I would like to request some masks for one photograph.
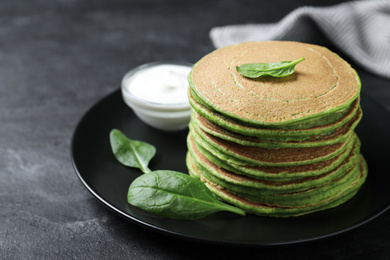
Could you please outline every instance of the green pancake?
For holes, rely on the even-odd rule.
[[[193,161],[196,163],[197,168],[201,169],[202,175],[211,182],[236,193],[245,193],[253,195],[278,194],[283,194],[301,191],[317,187],[333,181],[355,166],[357,159],[360,154],[357,145],[351,154],[336,168],[324,173],[320,175],[285,181],[272,181],[253,178],[236,174],[225,169],[219,167],[204,156],[196,147],[189,136],[189,142],[193,144],[189,146],[189,152]]]
[[[248,146],[255,146],[265,148],[289,148],[287,147],[295,148],[314,147],[334,144],[346,141],[360,121],[362,117],[361,109],[359,108],[356,114],[346,123],[341,127],[337,128],[333,133],[325,136],[318,140],[294,141],[286,142],[288,141],[278,141],[262,140],[256,137],[251,136],[247,136],[230,131],[219,126],[210,121],[193,110],[190,123],[195,128],[199,128],[205,132],[212,135],[225,140]]]
[[[341,166],[347,158],[359,153],[361,144],[359,140],[356,136],[353,145],[347,146],[347,149],[337,156],[331,159],[320,162],[305,165],[272,167],[268,166],[258,166],[238,165],[233,163],[229,163],[216,157],[201,146],[197,144],[191,135],[188,135],[187,142],[188,150],[192,153],[197,152],[199,153],[198,157],[204,157],[203,161],[207,160],[216,165],[220,171],[226,170],[239,176],[245,176],[253,179],[257,179],[267,181],[281,182],[286,181],[293,181],[318,176],[332,171]]]
[[[262,216],[277,217],[290,217],[303,215],[332,208],[342,204],[353,197],[364,182],[367,175],[367,166],[363,157],[360,157],[357,178],[353,180],[347,188],[330,198],[325,199],[315,203],[307,204],[303,206],[283,206],[275,204],[269,204],[250,201],[240,197],[235,194],[212,183],[207,181],[200,173],[191,160],[190,155],[187,158],[187,163],[190,175],[201,179],[213,193],[221,199],[242,209],[249,213],[251,213]]]
[[[334,169],[340,165],[350,155],[352,148],[356,149],[360,149],[360,141],[357,139],[354,146],[347,146],[347,149],[337,156],[328,160],[305,165],[272,167],[268,166],[259,166],[237,165],[233,163],[228,163],[218,158],[200,146],[195,144],[197,149],[199,149],[204,156],[219,167],[235,173],[239,175],[247,176],[252,178],[273,181],[285,181],[294,180],[321,175]],[[191,148],[189,143],[189,145],[189,151]]]
[[[342,118],[329,124],[306,129],[275,129],[256,127],[236,122],[235,120],[229,119],[219,113],[208,110],[197,103],[193,98],[191,92],[189,92],[189,100],[193,110],[211,122],[220,127],[235,133],[251,137],[255,137],[262,140],[285,142],[294,141],[298,142],[307,141],[316,141],[327,138],[327,136],[332,135],[338,128],[342,127],[358,113],[359,109],[359,99],[357,99],[348,107],[347,111]]]
[[[294,130],[307,129],[314,128],[320,126],[330,125],[335,123],[339,121],[349,113],[351,112],[351,109],[356,111],[356,105],[359,101],[358,98],[347,107],[333,113],[327,114],[313,118],[302,120],[297,123],[282,125],[274,125],[270,126],[266,125],[260,125],[252,124],[245,122],[238,121],[235,119],[222,114],[214,110],[199,97],[194,90],[190,87],[188,91],[190,102],[194,104],[192,105],[200,110],[205,109],[212,115],[220,117],[225,120],[237,123],[239,125],[245,125],[251,127],[263,129]]]
[[[336,54],[323,47],[315,45],[295,42],[279,41],[267,41],[265,42],[249,42],[228,46],[217,50],[207,55],[195,64],[189,76],[189,82],[191,90],[202,102],[208,106],[208,110],[215,111],[227,117],[252,125],[274,127],[289,125],[317,119],[347,109],[359,95],[361,85],[360,80],[355,70],[345,61]],[[237,72],[236,67],[248,63],[265,63],[296,60],[301,57],[306,59],[295,67],[295,73],[290,76],[282,78],[264,77],[256,79],[248,79]]]
[[[249,146],[245,146],[218,138],[202,131],[197,132],[190,124],[189,126],[190,130],[189,134],[192,135],[197,143],[218,158],[237,165],[277,166],[289,166],[304,165],[327,160],[336,156],[343,152],[349,145],[353,144],[354,135],[352,135],[344,142],[325,146],[302,148],[289,148],[271,149]]]
[[[233,186],[229,182],[226,186],[226,182],[214,176],[206,169],[195,162],[191,156],[188,160],[193,160],[192,162],[198,170],[201,177],[208,182],[222,188],[239,197],[252,202],[273,205],[275,204],[279,206],[303,206],[316,203],[331,198],[335,195],[349,188],[349,187],[356,179],[360,173],[358,164],[360,161],[358,157],[356,157],[351,165],[347,170],[339,171],[337,178],[335,178],[318,186],[314,186],[311,188],[296,190],[286,189],[285,193],[275,193],[274,191],[266,190],[260,190],[256,191],[252,188]]]

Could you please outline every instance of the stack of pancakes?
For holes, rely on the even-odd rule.
[[[359,104],[360,80],[354,69],[336,54],[323,47],[295,42],[269,41],[244,43],[221,48],[207,55],[195,64],[189,76],[189,98],[192,108],[192,115],[189,127],[187,165],[190,175],[200,178],[214,194],[223,200],[253,214],[280,217],[297,216],[337,206],[354,196],[365,180],[367,173],[367,167],[364,159],[360,153],[360,142],[354,130],[363,115]],[[295,66],[295,72],[290,76],[279,78],[267,76],[254,79],[246,78],[237,72],[236,67],[248,63],[265,63],[296,60],[301,57],[306,59]]]

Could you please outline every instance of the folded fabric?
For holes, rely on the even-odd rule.
[[[369,71],[378,75],[390,78],[390,0],[369,0],[367,1],[360,1],[348,2],[329,7],[314,7],[304,6],[293,11],[277,23],[267,24],[257,24],[231,25],[213,28],[210,32],[210,37],[213,43],[216,48],[247,41],[290,40],[324,45],[324,43],[330,43],[347,55],[352,60]]]

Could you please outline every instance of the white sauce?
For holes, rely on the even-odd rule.
[[[146,101],[164,104],[169,104],[188,103],[188,99],[187,92],[189,87],[187,78],[189,73],[190,73],[191,67],[179,65],[163,64],[147,68],[138,71],[128,79],[125,86],[127,90],[135,96]]]

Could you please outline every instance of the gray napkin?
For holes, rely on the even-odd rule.
[[[216,48],[247,41],[288,40],[305,42],[323,45],[325,41],[331,43],[342,51],[357,63],[369,71],[384,77],[390,77],[390,0],[370,0],[366,1],[360,1],[348,2],[329,7],[314,7],[304,6],[293,11],[277,23],[267,24],[258,24],[232,25],[212,28],[210,32],[210,37],[213,43]]]

